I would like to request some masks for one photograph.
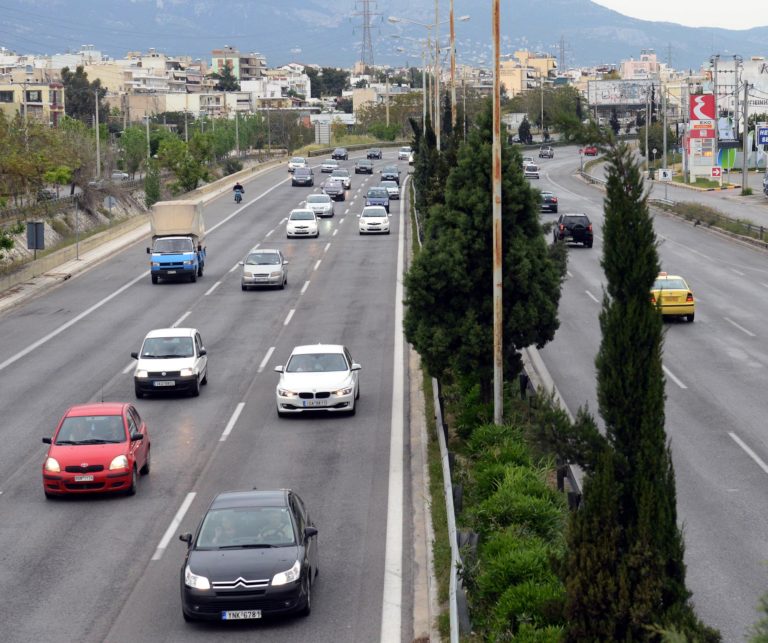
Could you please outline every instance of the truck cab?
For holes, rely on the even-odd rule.
[[[201,201],[156,202],[150,213],[150,222],[152,237],[152,246],[145,250],[151,255],[150,268],[151,282],[156,285],[161,279],[188,279],[192,282],[203,276],[206,258],[206,250],[203,244],[205,233]]]

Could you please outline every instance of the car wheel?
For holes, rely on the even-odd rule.
[[[553,211],[553,213],[557,213],[558,211],[557,207],[555,207]]]
[[[241,284],[241,290],[243,291],[247,291],[248,289],[249,288],[245,285]]]
[[[135,465],[132,470],[131,483],[127,491],[127,495],[131,496],[135,495],[137,491],[138,479],[138,475]]]
[[[151,280],[152,284],[157,284],[159,279],[158,280],[158,275],[154,274],[151,275]]]
[[[205,374],[201,381],[202,386],[203,385],[207,385],[208,383],[208,375],[207,366],[206,369]]]
[[[687,315],[687,321],[690,323],[694,322],[695,314],[693,313],[689,315]]]
[[[304,606],[300,609],[299,614],[306,617],[310,615],[312,607],[311,602],[311,591],[312,584],[310,578],[310,574],[308,574],[306,584],[306,597]]]
[[[193,284],[194,283],[197,281],[197,272],[193,272],[191,276],[190,275],[190,280]]]
[[[147,457],[144,466],[140,469],[140,473],[143,475],[149,474],[151,469],[151,447],[147,451]]]
[[[279,418],[285,418],[288,414],[281,411],[280,411],[278,407],[277,412],[278,419]]]
[[[283,280],[279,286],[279,289],[283,290],[285,287],[287,283],[287,278]]]
[[[592,248],[593,244],[593,242],[589,241],[591,242],[586,242],[585,245],[588,248]]]
[[[197,275],[202,278],[204,270],[204,265],[202,264],[200,264],[198,268]]]
[[[53,500],[57,499],[57,496],[46,491],[44,491],[44,495],[47,500]]]
[[[138,386],[135,386],[135,395],[137,399],[141,399],[144,397],[144,393],[142,392]]]
[[[360,387],[358,383],[358,387],[355,396],[355,400],[358,400],[360,396]]]
[[[197,620],[182,609],[182,615],[185,622],[194,622]]]
[[[352,407],[348,412],[349,417],[357,415],[356,414],[356,404],[353,400]]]
[[[189,394],[193,397],[198,397],[200,394],[200,382],[199,378],[196,378],[193,386]]]

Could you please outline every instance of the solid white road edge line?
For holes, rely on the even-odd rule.
[[[190,506],[196,495],[196,492],[188,492],[179,509],[176,513],[152,557],[152,561],[160,560],[171,539],[178,528],[183,518]]]
[[[722,318],[736,328],[740,330],[747,335],[751,337],[755,337],[756,335],[731,319],[727,317]]]
[[[265,367],[272,355],[276,347],[272,346],[268,350],[258,368],[258,373],[262,373]]]
[[[295,309],[291,309],[288,314],[284,322],[284,326],[287,326],[290,322],[295,312]]]
[[[218,281],[212,285],[204,294],[204,296],[207,296],[211,294],[221,283],[221,281]]]
[[[768,474],[768,465],[745,443],[733,432],[728,432],[729,436],[747,453],[766,474]]]
[[[405,222],[403,216],[404,202],[400,202],[401,225],[399,225],[395,299],[394,358],[393,368],[389,470],[384,579],[380,642],[385,643],[401,640],[402,600],[403,513],[403,473],[404,389],[403,286]]]
[[[221,442],[225,441],[233,429],[243,409],[245,404],[244,402],[240,402],[236,407],[221,436],[219,441]]]
[[[677,377],[664,365],[662,365],[663,370],[669,378],[673,380],[681,389],[687,389],[687,386]]]
[[[303,285],[301,290],[301,294],[304,294],[309,286],[310,285],[310,281],[308,280],[309,281],[305,281],[304,285]]]
[[[172,324],[172,328],[175,328],[179,326],[191,313],[191,311],[186,311],[181,317]]]

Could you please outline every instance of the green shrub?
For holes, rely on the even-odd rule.
[[[561,582],[554,578],[549,582],[543,583],[531,581],[527,581],[510,587],[503,593],[492,612],[490,627],[491,639],[504,640],[515,634],[524,623],[536,627],[544,627],[550,625],[558,625],[562,623],[563,606],[565,597],[565,591]]]
[[[243,169],[243,165],[241,161],[236,158],[229,157],[225,160],[222,167],[224,175],[230,175]]]
[[[564,637],[564,630],[562,626],[550,625],[542,628],[538,628],[528,623],[523,623],[512,640],[518,643],[560,643]]]
[[[51,219],[49,223],[51,228],[61,237],[66,238],[71,232],[69,226],[63,221],[59,219]]]

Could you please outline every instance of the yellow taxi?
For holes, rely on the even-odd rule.
[[[663,316],[685,317],[688,322],[693,322],[695,313],[695,303],[692,291],[685,280],[681,276],[671,275],[665,272],[660,272],[655,280],[651,290],[651,302],[654,306],[658,306],[660,311]]]

